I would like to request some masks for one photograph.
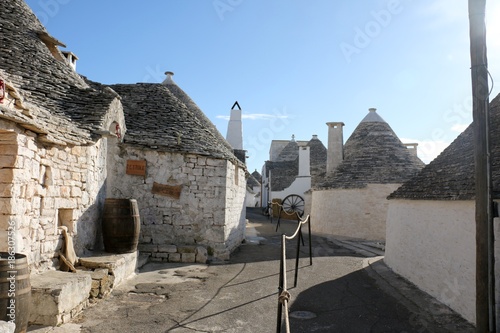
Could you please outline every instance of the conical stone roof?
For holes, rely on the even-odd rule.
[[[326,170],[327,158],[327,149],[315,134],[312,139],[308,142],[307,146],[310,147],[310,165],[311,183],[313,187],[324,178]]]
[[[228,144],[201,111],[193,112],[178,98],[171,92],[170,88],[162,84],[152,83],[139,83],[135,84],[121,84],[111,85],[111,88],[121,95],[127,129],[127,133],[123,140],[124,144],[137,145],[162,151],[197,154],[230,160],[239,163]]]
[[[369,113],[359,124],[346,142],[344,149],[344,159],[334,172],[326,177],[324,181],[320,184],[318,188],[361,188],[370,183],[384,184],[395,183],[403,183],[415,176],[424,165],[422,161],[411,153],[403,144],[389,125],[377,114],[375,109],[370,109]]]
[[[191,98],[174,82],[172,77],[175,73],[167,71],[166,74],[166,79],[162,83],[168,90],[186,106],[200,122],[202,126],[206,128],[209,131],[216,137],[220,144],[223,144],[228,149],[232,151],[232,147],[205,114]]]
[[[260,173],[256,170],[250,174],[260,183],[262,181],[262,177]]]
[[[289,187],[294,181],[298,174],[299,152],[299,146],[292,136],[292,138],[277,156],[276,161],[266,161],[266,170],[271,172],[271,191],[281,191]]]
[[[278,162],[293,161],[297,159],[299,155],[299,147],[297,143],[293,138],[283,149],[278,156],[277,159]]]
[[[442,200],[473,200],[475,197],[475,173],[473,128],[472,123],[468,128],[457,137],[443,152],[424,168],[419,172],[417,176],[406,182],[388,197],[390,199]],[[500,199],[500,131],[496,130],[500,127],[500,93],[491,101],[489,110],[490,116],[490,142],[493,197],[496,199]]]
[[[13,113],[5,105],[1,105],[3,117],[18,123],[44,137],[51,138],[57,141],[75,144],[90,143],[96,139],[91,132],[108,129],[104,127],[107,114],[113,103],[118,103],[116,94],[108,90],[97,90],[92,87],[68,65],[58,46],[64,46],[61,42],[50,36],[42,24],[23,0],[2,1],[0,12],[0,77],[7,82],[11,93],[17,96],[17,105],[25,111]]]

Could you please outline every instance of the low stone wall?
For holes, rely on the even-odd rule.
[[[165,245],[141,244],[139,246],[140,253],[150,255],[150,260],[158,262],[160,261],[164,262],[185,263],[207,263],[209,258],[207,249],[202,246],[193,246],[185,245],[187,246]]]

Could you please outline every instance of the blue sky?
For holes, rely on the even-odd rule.
[[[244,148],[248,150],[248,168],[260,171],[263,163],[269,158],[269,146],[272,139],[290,139],[293,133],[298,140],[309,140],[314,133],[327,145],[327,121],[343,121],[345,141],[371,107],[375,107],[404,142],[419,142],[419,156],[428,163],[472,121],[468,17],[467,0],[240,0],[153,0],[145,2],[131,1],[27,0],[28,4],[53,36],[67,45],[67,49],[78,55],[77,71],[92,80],[104,83],[162,82],[165,71],[174,71],[174,82],[186,91],[225,136],[230,110],[234,102],[238,101],[243,110]],[[500,24],[490,19],[487,24],[489,68],[494,80],[500,77]],[[500,17],[500,3],[487,0],[487,17]],[[491,98],[498,95],[500,83],[493,87]]]

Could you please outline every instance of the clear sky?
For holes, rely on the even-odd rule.
[[[53,36],[67,45],[67,49],[78,55],[77,71],[92,80],[107,84],[163,81],[165,71],[174,71],[174,80],[198,105],[225,136],[231,107],[236,100],[243,110],[244,148],[248,150],[248,167],[250,171],[259,170],[269,157],[269,146],[272,139],[289,140],[293,133],[297,140],[309,140],[315,133],[327,147],[327,121],[345,122],[344,141],[373,106],[404,142],[419,142],[419,157],[428,163],[472,121],[468,9],[466,0],[177,0],[132,1],[128,0],[27,0],[28,4]],[[500,92],[500,3],[489,0],[487,6],[487,16],[498,18],[487,22],[489,69],[494,80],[498,80],[492,90],[491,99]]]

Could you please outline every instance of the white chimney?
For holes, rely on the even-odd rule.
[[[298,176],[301,177],[305,177],[310,176],[310,147],[306,146],[304,147],[299,147],[299,171]]]
[[[75,71],[76,71],[76,63],[79,58],[73,53],[69,51],[61,51],[65,59],[71,68]]]
[[[343,126],[346,125],[342,122],[329,122],[325,124],[327,124],[329,129],[328,132],[328,140],[327,163],[327,173],[333,172],[336,168],[343,160],[344,157],[343,152]]]
[[[406,147],[413,155],[418,157],[417,150],[418,143],[403,143]]]
[[[164,81],[161,83],[165,85],[166,84],[175,84],[175,82],[174,82],[172,77],[174,74],[174,73],[170,71],[166,71],[168,72],[165,72],[166,77]]]
[[[243,150],[243,146],[242,123],[242,112],[240,107],[237,101],[233,105],[230,115],[230,119],[228,124],[228,128],[227,132],[226,139],[233,149]]]

